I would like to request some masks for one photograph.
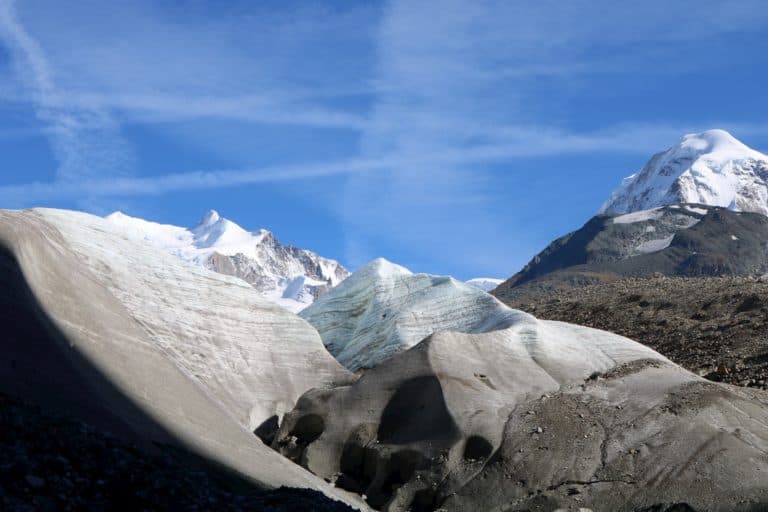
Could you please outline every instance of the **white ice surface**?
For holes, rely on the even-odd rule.
[[[703,208],[700,208],[688,205],[684,208],[689,211],[693,213],[696,213],[702,215],[706,215],[709,211]]]
[[[638,253],[650,253],[659,251],[669,247],[671,243],[674,238],[674,234],[669,236],[661,239],[657,239],[645,241],[641,243],[635,248]]]
[[[160,250],[153,244],[125,233],[124,227],[98,217],[76,212],[43,209],[35,211],[61,232],[71,247],[108,290],[122,303],[155,343],[183,371],[196,382],[242,425],[252,429],[274,414],[280,415],[292,407],[298,397],[310,388],[325,385],[344,376],[345,372],[324,348],[316,331],[303,320],[262,298],[251,286],[239,279],[218,274],[183,261]],[[165,241],[172,230],[160,229]]]
[[[639,357],[661,357],[653,351],[627,339],[612,334],[554,322],[542,322],[527,314],[507,307],[492,296],[474,287],[447,277],[413,273],[382,259],[367,264],[302,312],[301,316],[317,328],[327,348],[350,370],[375,366],[396,354],[414,346],[431,334],[442,332],[458,332],[496,340],[500,337],[507,343],[514,343],[519,351],[528,355],[548,370],[557,368],[564,374],[582,374],[585,368],[607,368],[616,363]]]
[[[662,208],[654,208],[649,210],[639,211],[618,216],[613,219],[613,223],[618,224],[626,224],[659,219],[663,214]]]

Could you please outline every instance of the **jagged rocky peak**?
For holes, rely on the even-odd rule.
[[[283,244],[270,231],[263,229],[249,231],[221,215],[215,210],[209,210],[195,227],[190,229],[146,221],[117,212],[107,217],[108,221],[119,226],[126,235],[143,239],[185,261],[199,265],[223,274],[241,278],[261,292],[264,297],[294,312],[298,312],[345,278],[350,273],[336,261],[322,257],[311,251]]]
[[[768,156],[748,147],[724,130],[714,129],[699,133],[686,135],[674,146],[653,156],[641,171],[626,178],[601,209],[602,213],[617,214],[626,213],[675,204],[690,203],[724,207],[737,211],[757,212],[768,216]]]

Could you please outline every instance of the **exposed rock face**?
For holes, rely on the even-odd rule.
[[[327,349],[349,370],[371,367],[402,351],[411,347],[433,332],[441,330],[480,333],[502,328],[514,322],[518,315],[491,296],[477,288],[446,276],[434,276],[426,274],[413,274],[405,268],[382,259],[377,259],[360,269],[305,310],[299,314],[317,329]]]
[[[269,300],[297,313],[347,277],[350,273],[337,262],[323,258],[312,252],[289,245],[282,245],[271,232],[265,232],[255,248],[255,255],[251,256],[241,253],[230,255],[214,252],[203,262],[204,266],[216,272],[241,278],[258,290]]]
[[[359,354],[383,340],[397,340],[395,353],[367,371],[351,386],[307,392],[283,421],[272,447],[337,486],[363,494],[374,508],[391,511],[419,510],[552,510],[585,507],[598,511],[666,510],[661,504],[687,503],[695,510],[720,511],[751,510],[768,505],[768,489],[764,476],[768,466],[768,394],[709,382],[683,369],[647,347],[612,333],[556,322],[544,321],[486,300],[487,294],[455,285],[447,287],[439,279],[413,275],[401,268],[378,260],[362,270],[313,306],[315,312],[322,311],[326,334],[336,332],[337,348],[355,347]],[[482,329],[433,323],[467,309],[473,319],[495,319]],[[440,300],[430,299],[428,313],[420,317],[415,306],[438,290]],[[395,318],[384,331],[375,331],[374,312],[377,319]]]
[[[129,438],[178,443],[265,486],[287,485],[332,490],[315,478],[268,450],[251,434],[254,427],[292,407],[297,397],[309,389],[350,381],[350,376],[324,349],[317,333],[306,322],[263,299],[246,283],[191,266],[149,245],[126,236],[105,220],[85,214],[56,210],[0,211],[0,237],[3,285],[0,296],[5,333],[3,343],[5,365],[0,365],[0,385],[3,390],[61,410]]]
[[[710,130],[702,133],[685,135],[676,146],[655,155],[641,171],[626,178],[601,210],[606,213],[627,213],[680,203],[696,203],[714,206],[726,207],[732,210],[754,212],[768,215],[768,156],[751,149],[723,130]]]
[[[709,379],[744,386],[768,388],[768,345],[766,339],[768,324],[768,280],[738,277],[698,278],[658,278],[633,278],[539,294],[530,293],[508,302],[511,307],[527,311],[543,319],[564,321],[607,330],[637,340],[667,356],[676,363]]]
[[[301,310],[330,288],[341,281],[350,273],[336,261],[318,255],[311,251],[280,243],[272,232],[263,229],[253,232],[247,231],[230,220],[223,218],[215,211],[211,210],[201,220],[196,227],[189,229],[146,221],[117,212],[105,218],[125,235],[150,242],[157,247],[183,260],[223,274],[241,278],[258,290],[265,298],[294,312]]]
[[[624,276],[650,276],[656,274],[672,276],[716,276],[725,275],[748,276],[760,275],[768,271],[768,218],[760,214],[733,212],[723,208],[698,205],[674,205],[666,207],[616,216],[600,215],[591,219],[581,228],[553,242],[529,262],[524,268],[493,291],[495,295],[506,300],[516,299],[571,287],[614,280]]]

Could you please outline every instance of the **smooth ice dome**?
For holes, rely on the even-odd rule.
[[[629,213],[673,204],[690,203],[726,207],[735,211],[747,211],[768,215],[768,156],[750,148],[724,130],[714,129],[700,133],[685,135],[678,144],[663,152],[655,154],[641,171],[626,178],[601,209],[601,213],[616,214]]]
[[[696,134],[688,134],[683,137],[679,147],[696,152],[719,156],[723,158],[729,158],[734,159],[739,158],[745,154],[752,153],[758,158],[764,156],[759,153],[751,149],[725,130],[719,129],[714,129]]]

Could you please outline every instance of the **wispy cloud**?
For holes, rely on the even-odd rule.
[[[730,33],[764,29],[768,13],[757,0],[729,4],[716,0],[702,0],[695,11],[684,3],[649,0],[631,8],[611,0],[521,2],[502,0],[398,0],[340,8],[322,3],[298,3],[289,13],[268,3],[192,3],[181,9],[171,2],[136,2],[52,3],[39,10],[0,0],[0,34],[13,59],[22,94],[0,82],[0,102],[32,104],[60,163],[56,181],[0,187],[0,205],[26,206],[82,197],[130,198],[182,191],[344,176],[346,184],[342,193],[321,205],[343,221],[349,264],[356,265],[392,247],[417,268],[440,259],[484,275],[509,266],[510,251],[523,258],[539,244],[509,220],[537,207],[540,199],[499,191],[501,184],[518,188],[536,178],[526,159],[564,155],[631,154],[639,164],[652,152],[674,143],[683,133],[715,127],[730,129],[738,136],[768,135],[765,125],[702,119],[684,116],[631,116],[602,107],[601,95],[612,93],[611,86],[595,87],[606,77],[625,87],[714,68],[710,52],[694,50]],[[156,149],[169,141],[188,161],[211,159],[209,171],[157,170],[176,156]],[[122,134],[130,134],[147,163],[142,178],[130,174],[131,151]],[[579,179],[557,169],[561,181]],[[616,169],[616,180],[633,169]]]
[[[541,156],[607,153],[614,152],[644,155],[671,144],[687,131],[684,127],[628,125],[590,134],[571,134],[552,128],[529,129],[523,132],[512,131],[495,143],[411,154],[393,154],[318,163],[310,165],[278,166],[171,173],[146,177],[93,177],[70,182],[40,182],[0,187],[0,204],[23,206],[61,199],[76,199],[88,196],[118,197],[151,196],[186,190],[227,188],[242,185],[299,181],[335,176],[346,175],[351,179],[384,180],[388,182],[396,178],[399,169],[436,169],[435,174],[421,171],[431,181],[417,184],[419,190],[441,189],[440,179],[446,179],[443,170]],[[433,194],[419,198],[395,196],[397,204],[403,207],[403,199],[418,200],[431,207],[435,205],[474,205],[486,199],[483,194],[473,194],[470,187],[459,190],[452,187],[453,194]],[[716,123],[712,126],[725,126],[743,133],[768,135],[768,125]],[[355,211],[363,215],[379,215],[379,205],[373,204],[373,212],[360,205]],[[384,193],[389,186],[378,193]]]
[[[59,163],[57,178],[66,181],[110,173],[124,174],[130,167],[131,150],[119,134],[119,128],[107,112],[99,109],[84,109],[69,105],[61,98],[55,83],[52,69],[41,47],[20,21],[13,0],[1,0],[0,5],[0,36],[11,54],[19,80],[25,85],[38,117],[46,126],[44,132],[48,134],[55,155]]]
[[[337,10],[318,4],[297,4],[289,15],[273,6],[249,4],[248,8],[201,3],[194,8],[177,9],[173,4],[139,1],[133,2],[96,2],[88,6],[56,4],[35,11],[34,26],[40,42],[32,40],[19,23],[11,4],[6,4],[13,42],[23,39],[22,54],[33,56],[49,78],[43,94],[46,104],[115,114],[111,118],[142,123],[182,123],[198,119],[229,120],[266,124],[300,125],[318,128],[360,129],[366,117],[358,110],[345,107],[343,98],[370,94],[364,67],[369,36],[367,28],[374,22],[376,9],[360,5]],[[49,77],[56,71],[56,88]]]
[[[360,130],[365,126],[366,120],[362,114],[335,109],[308,102],[306,98],[277,93],[215,96],[195,94],[187,95],[155,93],[151,94],[123,93],[114,94],[67,92],[61,92],[57,97],[81,108],[96,109],[107,109],[121,113],[130,121],[151,122],[182,122],[198,119],[219,119],[281,125],[295,125],[324,128],[340,128],[352,130]]]

